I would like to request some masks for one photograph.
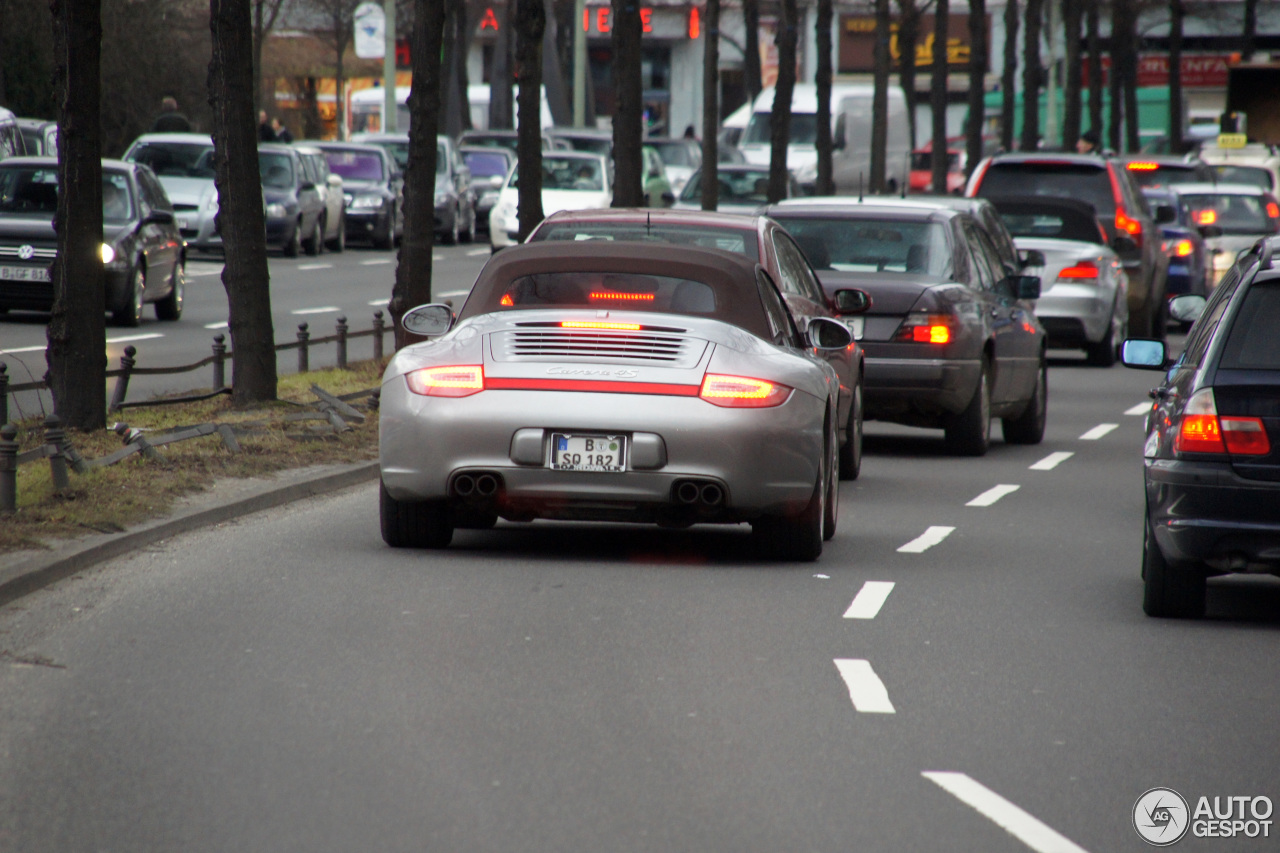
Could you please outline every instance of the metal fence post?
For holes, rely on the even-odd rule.
[[[225,336],[218,334],[213,337],[214,342],[212,346],[213,366],[213,390],[222,390],[225,386],[225,355],[226,351]]]
[[[309,362],[308,343],[309,337],[308,324],[305,322],[298,325],[297,339],[299,344],[298,353],[298,373],[304,373],[309,371]]]
[[[347,369],[347,345],[348,325],[346,316],[339,316],[336,321],[337,349],[337,367],[340,369]]]
[[[383,344],[384,323],[383,318],[383,312],[380,310],[375,310],[373,318],[373,329],[374,359],[380,362],[383,358],[384,349]]]
[[[7,364],[0,362],[0,426],[9,423],[8,414],[8,388],[9,380],[7,374]]]
[[[120,359],[121,365],[121,373],[117,379],[108,411],[118,411],[125,400],[127,393],[130,374],[136,363],[134,356],[136,355],[136,348],[131,345],[125,347],[124,354]]]
[[[11,513],[16,511],[16,489],[18,444],[16,440],[17,426],[10,424],[0,425],[0,513]]]
[[[52,477],[55,492],[60,493],[69,490],[70,484],[66,460],[63,448],[66,439],[61,420],[55,415],[50,415],[44,420],[45,434],[45,443],[53,446],[54,450],[49,457]]]

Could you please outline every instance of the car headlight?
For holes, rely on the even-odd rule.
[[[115,260],[115,251],[109,244],[103,243],[100,248],[101,259],[104,265],[109,265]]]
[[[219,208],[218,196],[216,194],[212,194],[205,200],[204,207],[205,212],[216,213]]]
[[[280,203],[271,203],[266,206],[266,216],[271,219],[275,219],[284,218],[286,215],[286,208],[284,204]]]
[[[376,195],[358,195],[353,198],[350,205],[352,209],[374,209],[383,206],[383,197]]]

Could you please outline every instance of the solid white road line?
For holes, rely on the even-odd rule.
[[[1139,416],[1148,413],[1152,408],[1152,403],[1143,403],[1134,406],[1126,410],[1124,414],[1128,416]]]
[[[208,330],[217,330],[229,328],[229,321],[221,321],[218,322],[206,324],[202,327]]]
[[[987,507],[992,505],[1005,496],[1018,490],[1021,486],[1012,484],[1000,484],[982,493],[967,503],[966,506],[977,507]]]
[[[1075,454],[1071,452],[1055,452],[1037,462],[1029,467],[1030,470],[1051,470],[1055,468],[1062,462],[1072,457]]]
[[[309,264],[302,264],[297,266],[296,269],[300,271],[307,271],[325,269],[331,269],[335,266],[331,263],[313,263]]]
[[[898,548],[897,551],[903,553],[921,553],[943,541],[956,528],[948,526],[930,526],[923,534],[910,542]]]
[[[492,253],[491,249],[485,248],[481,249],[475,249],[467,251],[466,255],[470,257],[482,256],[483,255],[488,255]]]
[[[895,585],[894,582],[866,581],[842,617],[848,619],[872,619],[876,616]]]
[[[834,662],[849,691],[850,697],[856,710],[861,713],[895,713],[895,709],[889,699],[886,688],[872,669],[869,661],[857,659],[835,659]]]
[[[921,774],[1001,827],[1037,853],[1086,853],[1085,850],[1008,800],[962,773],[926,771]]]
[[[334,306],[323,306],[319,307],[295,310],[290,313],[296,315],[307,315],[329,313],[334,313],[343,310]]]
[[[1118,428],[1118,424],[1104,423],[1097,426],[1087,431],[1079,437],[1079,440],[1099,440],[1114,430]]]
[[[125,343],[146,340],[165,338],[164,333],[145,333],[141,334],[129,335],[106,339],[106,344]]]
[[[388,265],[394,262],[392,259],[370,259],[359,261],[360,265],[370,266],[377,265]]]

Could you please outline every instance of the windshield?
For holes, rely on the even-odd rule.
[[[691,168],[697,166],[689,146],[681,142],[663,142],[655,140],[648,140],[648,144],[656,149],[665,166],[687,167]]]
[[[289,189],[294,187],[295,181],[293,174],[291,158],[287,154],[259,151],[259,165],[262,184],[267,187],[282,189]]]
[[[158,142],[139,144],[126,159],[146,165],[159,177],[190,177],[214,179],[214,172],[212,160],[213,145],[205,143],[189,143]]]
[[[1273,190],[1271,173],[1266,168],[1229,165],[1220,165],[1214,167],[1219,181],[1225,183],[1236,183],[1252,185],[1269,191]]]
[[[723,250],[748,257],[753,260],[760,260],[756,233],[746,228],[721,228],[683,224],[659,224],[607,222],[570,222],[550,222],[536,232],[535,241],[578,241],[591,240],[653,242]]]
[[[719,204],[763,205],[768,203],[769,170],[766,166],[756,170],[718,170]],[[680,196],[680,201],[693,202],[700,202],[702,197],[701,182],[703,173],[699,171],[692,176]]]
[[[409,155],[409,143],[406,141],[390,139],[375,139],[369,140],[368,144],[374,144],[386,150],[391,156],[396,165],[398,171],[403,172],[407,170]]]
[[[790,128],[789,145],[814,145],[816,140],[816,116],[812,113],[792,113],[790,120]],[[770,143],[771,113],[765,112],[757,112],[752,115],[745,130],[742,142],[746,144],[753,143],[766,144]]]
[[[612,139],[608,137],[558,135],[556,138],[567,142],[573,150],[609,156],[612,149]]]
[[[464,161],[472,173],[473,178],[486,179],[496,176],[505,177],[508,171],[508,160],[503,154],[495,152],[464,152],[463,157]]]
[[[1092,204],[1100,217],[1113,217],[1116,207],[1110,177],[1105,167],[1084,164],[1058,163],[992,163],[983,177],[977,194],[982,197],[1011,197],[1031,195],[1073,198]]]
[[[0,214],[46,218],[56,215],[58,199],[58,176],[56,168],[11,167],[0,169]],[[127,175],[115,172],[103,172],[102,179],[103,219],[108,223],[129,222],[133,217],[133,202]]]
[[[921,273],[942,277],[951,277],[951,256],[944,225],[940,223],[884,220],[878,221],[843,219],[789,218],[777,210],[772,216],[783,225],[804,251],[815,269],[828,269],[841,271]]]
[[[601,162],[595,159],[558,157],[543,157],[542,168],[542,191],[554,190],[603,192],[604,188],[604,178]],[[511,175],[510,187],[518,187],[518,170]]]
[[[1259,235],[1276,233],[1280,217],[1280,207],[1273,201],[1268,203],[1262,195],[1183,195],[1183,201],[1191,212],[1192,220],[1197,226],[1215,226],[1221,229],[1223,234],[1248,235]]]
[[[331,172],[342,177],[344,181],[356,181],[379,182],[384,181],[383,168],[383,158],[374,153],[346,150],[325,150],[324,154]]]

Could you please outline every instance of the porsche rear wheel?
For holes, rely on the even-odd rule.
[[[817,560],[823,549],[827,496],[828,465],[824,457],[813,492],[808,503],[802,511],[795,515],[771,516],[763,517],[752,523],[752,531],[760,540],[766,551],[775,559],[797,562],[811,562]]]
[[[384,541],[391,547],[404,548],[445,548],[450,543],[453,533],[449,507],[445,501],[402,501],[392,498],[387,491],[384,484],[380,484],[380,508],[381,530]]]

